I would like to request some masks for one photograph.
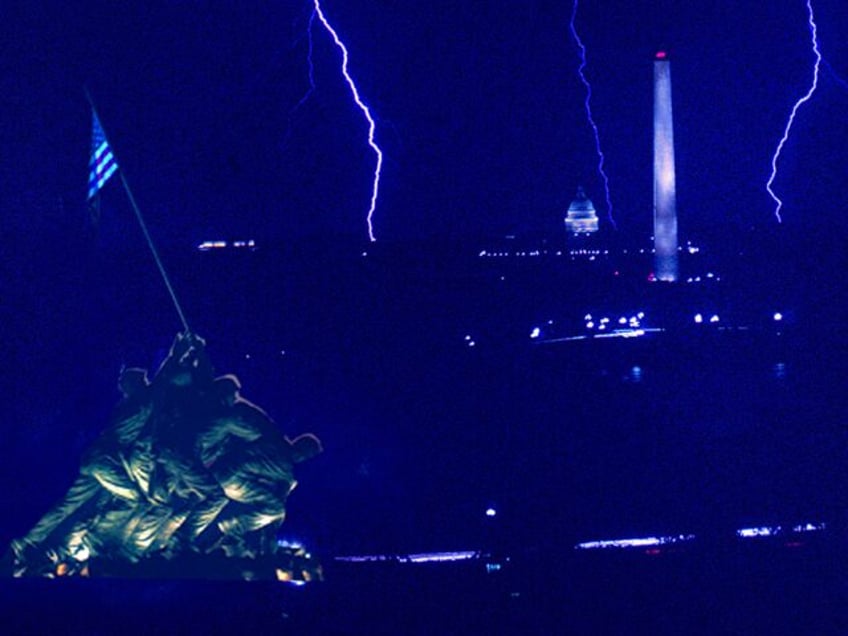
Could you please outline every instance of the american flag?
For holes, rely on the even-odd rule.
[[[118,168],[117,164],[96,113],[93,111],[92,145],[89,166],[90,171],[88,197],[89,201],[94,197]]]

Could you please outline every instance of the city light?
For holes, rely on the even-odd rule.
[[[607,334],[597,334],[593,337],[600,339],[605,338],[634,338],[644,336],[646,331],[642,329],[617,329],[612,332]]]
[[[666,536],[654,536],[641,538],[623,539],[593,541],[578,543],[574,548],[580,550],[605,549],[641,548],[689,542],[695,540],[695,535],[690,534],[686,535]]]
[[[406,556],[397,557],[400,562],[419,563],[446,562],[454,562],[475,559],[480,557],[480,551],[456,551],[452,552],[440,552],[413,554]]]
[[[825,523],[809,523],[794,526],[793,531],[797,533],[818,532],[823,531],[827,528]]]
[[[236,240],[231,242],[231,243],[225,240],[209,240],[201,242],[197,246],[198,251],[207,251],[215,249],[224,249],[230,247],[237,249],[246,249],[255,250],[257,246],[255,240],[251,239],[249,240]]]
[[[770,527],[767,526],[763,527],[755,527],[739,529],[736,533],[739,538],[748,538],[767,537],[774,536],[780,533],[782,529],[781,526],[776,526]]]
[[[207,251],[213,249],[221,249],[227,247],[228,243],[225,241],[217,240],[219,241],[205,241],[201,243],[196,248],[201,251]]]
[[[334,558],[335,561],[353,563],[384,563],[388,562],[403,563],[436,563],[453,562],[477,559],[481,558],[482,552],[475,550],[432,552],[411,554],[405,555],[400,554],[390,555],[383,554],[338,556]]]
[[[392,562],[398,561],[397,555],[379,555],[361,555],[339,556],[334,558],[335,561],[352,563],[369,563]]]

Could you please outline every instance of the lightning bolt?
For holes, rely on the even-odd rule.
[[[573,39],[580,51],[580,64],[577,71],[580,79],[586,89],[585,108],[588,120],[594,132],[596,150],[599,160],[598,171],[602,178],[604,185],[608,217],[614,229],[618,229],[612,214],[613,209],[609,185],[609,180],[604,168],[605,158],[601,146],[599,129],[594,120],[591,107],[592,88],[584,72],[587,65],[586,49],[577,32],[575,24],[578,8],[578,0],[574,0],[570,23],[570,29]]]
[[[308,49],[307,53],[308,73],[309,87],[296,104],[290,110],[288,114],[288,122],[286,131],[283,137],[283,145],[286,145],[291,136],[294,125],[294,117],[300,109],[309,99],[315,90],[313,54],[313,38],[312,29],[316,13],[314,9],[310,12],[307,28]]]
[[[308,49],[307,55],[308,71],[309,87],[305,93],[293,108],[291,112],[293,114],[302,107],[311,96],[315,89],[313,54],[313,39],[312,30],[317,11],[313,10],[310,15],[307,27]]]
[[[782,205],[782,201],[775,193],[771,187],[777,176],[777,164],[781,151],[789,136],[796,114],[801,106],[810,99],[817,88],[820,64],[822,60],[822,56],[818,46],[817,31],[811,0],[807,0],[806,5],[808,12],[808,20],[811,36],[812,49],[816,58],[813,71],[813,79],[812,84],[807,93],[796,102],[792,110],[786,125],[783,136],[778,145],[772,159],[772,170],[771,175],[766,185],[766,189],[776,204],[774,213],[778,223],[782,223],[780,212]]]
[[[361,99],[356,85],[348,71],[348,64],[349,58],[347,49],[323,13],[319,0],[314,0],[314,11],[342,54],[342,64],[341,71],[351,91],[354,101],[363,114],[368,123],[368,144],[376,155],[376,160],[370,205],[366,219],[368,230],[368,235],[371,242],[377,241],[374,234],[372,220],[376,208],[383,157],[383,153],[375,141],[375,133],[376,125],[368,107]]]

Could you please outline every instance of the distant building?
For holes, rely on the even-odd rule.
[[[667,52],[661,51],[655,55],[654,62],[654,225],[655,273],[656,279],[663,281],[675,281],[678,277],[678,244],[673,125],[670,64]]]
[[[599,230],[599,223],[597,214],[592,202],[586,195],[582,187],[578,187],[577,193],[575,198],[570,205],[565,220],[566,229],[569,234],[579,235],[580,234],[593,234]]]

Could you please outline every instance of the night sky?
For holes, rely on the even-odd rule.
[[[13,232],[38,235],[65,230],[83,221],[90,117],[82,86],[90,87],[117,156],[159,241],[189,245],[213,237],[292,241],[330,234],[365,240],[374,155],[366,146],[366,125],[339,74],[341,55],[317,20],[312,27],[315,90],[299,109],[294,108],[309,89],[307,27],[312,4],[305,1],[272,3],[166,2],[142,3],[13,3],[4,10],[0,110],[4,120],[2,174],[3,225]],[[509,233],[556,233],[577,185],[583,184],[604,218],[606,213],[593,138],[583,109],[584,89],[577,75],[578,51],[569,31],[571,2],[326,2],[323,10],[350,49],[350,69],[377,122],[377,139],[386,156],[374,225],[378,241],[441,236],[458,240]],[[803,1],[682,3],[662,0],[650,2],[583,2],[575,24],[588,52],[586,75],[593,87],[592,105],[606,159],[615,217],[625,236],[651,231],[652,55],[660,47],[671,51],[681,232],[694,237],[770,227],[773,205],[764,188],[774,151],[792,106],[810,87],[814,59]],[[829,70],[848,77],[845,15],[838,1],[814,1],[824,64],[817,93],[802,108],[783,157],[775,188],[784,196],[786,225],[794,229],[833,222],[842,205],[848,91]],[[104,194],[105,207],[128,213],[121,189],[113,182]]]

